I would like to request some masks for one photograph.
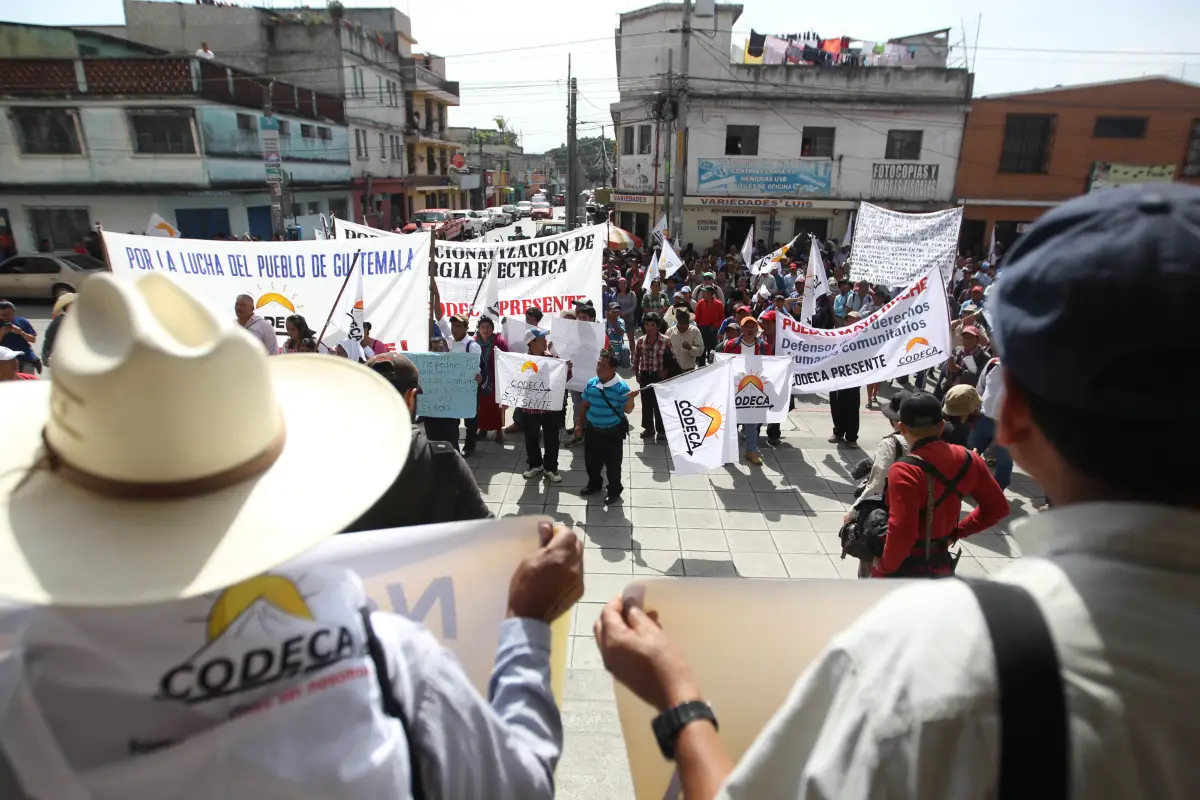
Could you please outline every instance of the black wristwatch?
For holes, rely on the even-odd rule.
[[[713,709],[708,703],[701,701],[690,701],[664,711],[653,720],[652,728],[663,756],[668,760],[674,759],[676,741],[683,728],[693,722],[700,720],[709,720],[715,729],[719,728]]]

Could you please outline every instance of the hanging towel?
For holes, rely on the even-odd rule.
[[[743,62],[745,64],[762,64],[762,56],[752,56],[750,52],[750,45],[749,40],[746,40]]]
[[[804,54],[805,50],[803,47],[792,44],[787,47],[785,56],[786,62],[790,64],[800,64],[804,62]]]
[[[764,47],[766,39],[766,35],[757,33],[752,29],[749,39],[747,51],[747,56],[751,58],[762,59],[764,52]]]
[[[838,39],[829,39],[821,41],[821,49],[826,52],[835,55],[841,53],[842,42],[840,38]]]
[[[764,46],[763,64],[780,64],[784,63],[786,52],[788,48],[787,42],[780,38],[773,36],[766,36]]]

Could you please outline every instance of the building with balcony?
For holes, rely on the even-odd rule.
[[[1200,185],[1200,86],[1166,78],[1147,78],[974,98],[967,122],[954,194],[964,206],[961,246],[978,254],[987,253],[994,234],[999,247],[1006,249],[1025,227],[1050,207],[1072,197],[1125,184],[1175,180]]]
[[[665,209],[672,174],[682,167],[686,174],[682,240],[703,248],[717,240],[738,247],[753,224],[756,238],[783,243],[803,231],[837,239],[845,235],[851,212],[864,200],[906,212],[950,207],[965,115],[970,103],[972,77],[966,69],[947,68],[948,31],[937,31],[892,40],[884,46],[906,57],[895,64],[848,58],[811,63],[801,58],[746,58],[747,43],[732,43],[731,30],[742,13],[742,5],[716,4],[712,17],[693,17],[690,43],[688,127],[677,149],[673,122],[682,76],[678,75],[681,52],[682,3],[663,3],[621,14],[615,42],[620,100],[610,107],[617,132],[617,185],[614,197],[620,225],[644,237]]]
[[[405,142],[408,129],[401,62],[411,55],[411,23],[406,15],[393,9],[356,9],[343,14],[322,9],[267,9],[226,5],[207,5],[124,0],[125,26],[92,27],[90,31],[113,34],[170,52],[191,55],[206,42],[215,55],[215,61],[344,98],[350,145],[352,189],[354,193],[353,218],[359,222],[385,228],[408,219],[411,204],[407,195]]]
[[[298,225],[308,239],[324,213],[348,213],[350,168],[346,116],[342,98],[263,78],[204,58],[146,54],[135,49],[126,57],[0,57],[0,216],[13,232],[20,250],[32,250],[45,239],[55,248],[70,248],[98,222],[109,230],[143,232],[152,213],[159,213],[188,237],[207,238],[249,233],[264,239],[272,238],[272,196],[282,205],[286,223]],[[262,128],[279,129],[279,159],[265,159]],[[262,102],[268,90],[274,94],[274,112],[267,123]],[[65,29],[41,37],[54,40]]]
[[[459,90],[457,82],[448,81],[445,76],[445,59],[429,54],[419,54],[405,59],[402,68],[405,79],[405,100],[407,124],[405,141],[412,209],[433,208],[470,208],[460,174],[452,169],[453,158],[460,146],[449,137],[448,108],[459,104]]]
[[[513,203],[530,196],[523,183],[518,183],[516,174],[522,158],[526,158],[515,131],[508,130],[504,131],[466,127],[451,127],[448,131],[449,138],[460,146],[467,168],[473,173],[478,172],[483,178],[477,193],[470,198],[474,208],[479,208]],[[522,171],[521,176],[522,182],[526,174]]]

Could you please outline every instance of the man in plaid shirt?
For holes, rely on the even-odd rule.
[[[650,312],[656,312],[661,315],[670,305],[670,298],[661,289],[661,282],[659,278],[653,278],[650,285],[650,290],[642,297],[641,304],[643,315]]]
[[[653,438],[657,434],[657,441],[666,442],[665,431],[655,392],[648,387],[668,376],[664,361],[665,353],[670,350],[670,340],[662,334],[663,320],[657,311],[646,312],[642,320],[645,334],[636,340],[633,355],[632,366],[641,388],[642,406],[641,416],[642,438]]]

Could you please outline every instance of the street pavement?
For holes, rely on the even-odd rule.
[[[510,435],[502,445],[481,442],[470,462],[488,505],[497,516],[545,514],[574,527],[584,542],[585,595],[574,611],[563,713],[566,732],[565,753],[557,773],[558,797],[564,800],[626,800],[634,797],[611,684],[590,631],[602,605],[639,577],[697,580],[713,577],[780,580],[856,579],[857,561],[840,559],[839,527],[854,494],[849,470],[891,432],[890,425],[878,411],[862,410],[861,450],[828,443],[831,426],[826,396],[804,395],[783,427],[783,441],[775,450],[761,445],[764,465],[735,464],[701,475],[673,475],[666,445],[643,441],[635,433],[625,444],[623,503],[605,508],[597,495],[582,499],[577,493],[586,484],[582,446],[560,453],[562,484],[552,487],[543,478],[526,481],[523,437]],[[1033,513],[1044,493],[1018,468],[1008,493],[1013,516],[989,531],[964,539],[957,573],[964,576],[994,575],[1013,559],[1042,546],[1009,534],[1011,520]],[[640,408],[630,418],[640,420]]]

